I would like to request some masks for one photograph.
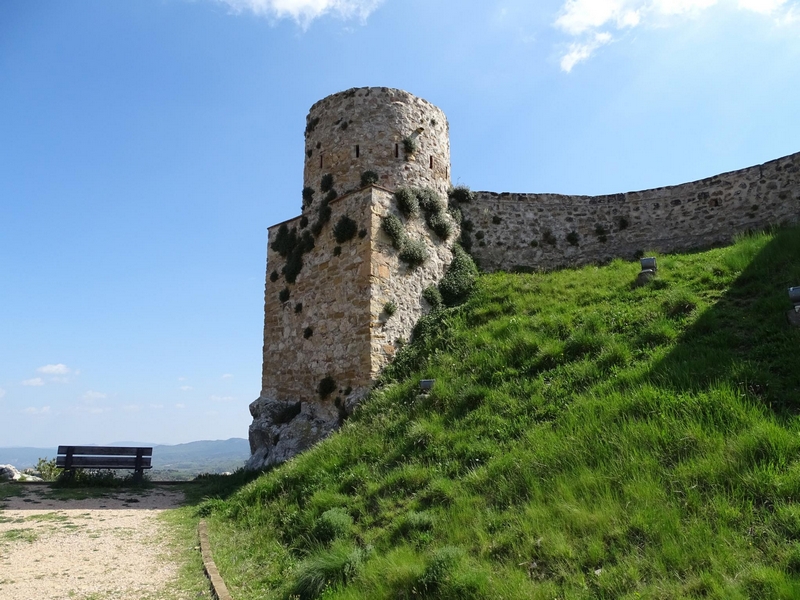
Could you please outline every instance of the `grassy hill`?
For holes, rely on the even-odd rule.
[[[245,485],[224,499],[206,500],[199,509],[210,521],[215,558],[234,597],[241,600],[260,598],[390,599],[667,598],[799,598],[800,582],[800,331],[786,325],[787,287],[800,283],[800,228],[744,237],[731,247],[683,255],[660,256],[658,279],[643,287],[632,286],[640,267],[629,262],[544,274],[485,274],[467,304],[422,319],[414,343],[406,347],[368,400],[341,431],[311,451]],[[417,392],[420,378],[437,379],[429,395]]]

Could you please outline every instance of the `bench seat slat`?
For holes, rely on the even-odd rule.
[[[58,455],[66,455],[71,447],[73,456],[83,455],[94,456],[136,456],[139,450],[143,450],[143,456],[152,456],[152,447],[114,447],[92,446],[58,446]]]
[[[102,457],[74,456],[71,465],[74,468],[89,468],[132,469],[136,469],[136,457]],[[146,469],[152,468],[151,463],[151,457],[143,457],[141,463],[141,468]],[[58,457],[56,467],[64,468],[66,464],[66,457]]]

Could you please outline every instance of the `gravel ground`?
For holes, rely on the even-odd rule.
[[[95,498],[75,499],[59,499],[65,492],[52,490],[47,486],[26,486],[21,495],[0,500],[0,600],[134,600],[180,598],[171,585],[177,579],[179,566],[170,551],[168,533],[158,516],[164,510],[180,506],[184,494],[169,489],[127,490]]]

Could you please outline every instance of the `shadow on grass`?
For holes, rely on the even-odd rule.
[[[790,307],[786,288],[800,284],[800,227],[778,230],[771,241],[763,247],[713,307],[705,311],[683,335],[675,349],[655,366],[648,377],[656,383],[679,391],[702,391],[716,385],[726,384],[771,409],[776,416],[787,418],[800,412],[800,329],[789,326],[786,315]]]

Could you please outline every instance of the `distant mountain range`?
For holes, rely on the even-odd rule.
[[[233,438],[227,440],[199,441],[175,445],[162,445],[134,442],[118,442],[107,445],[118,446],[153,446],[153,455],[151,477],[155,479],[189,479],[200,473],[218,473],[235,470],[242,467],[251,454],[247,439]],[[21,470],[30,467],[35,467],[39,458],[53,459],[57,453],[57,448],[12,447],[8,448],[0,448],[0,464],[10,464]]]

